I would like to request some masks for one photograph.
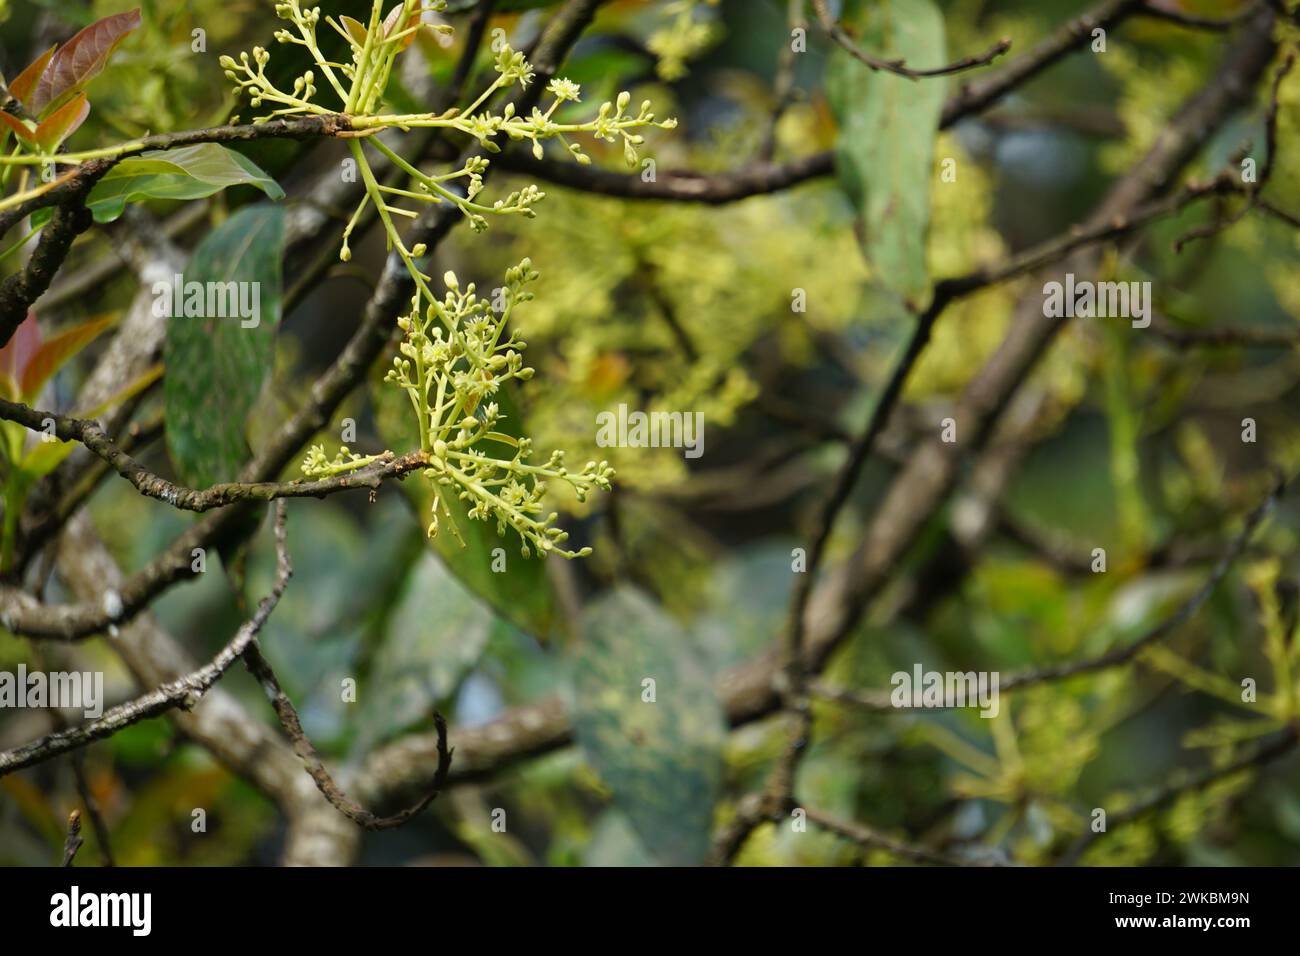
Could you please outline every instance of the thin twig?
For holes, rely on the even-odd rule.
[[[438,761],[430,789],[416,804],[390,816],[378,816],[362,807],[341,790],[329,773],[314,746],[306,734],[294,706],[283,690],[270,665],[254,640],[243,652],[244,661],[250,672],[261,684],[286,734],[318,789],[328,802],[359,826],[368,831],[379,831],[399,827],[411,821],[436,799],[444,787],[454,752],[447,747],[447,729],[445,719],[436,711],[433,716],[438,742]]]
[[[821,827],[868,850],[884,850],[899,857],[913,862],[954,867],[980,865],[986,865],[964,860],[922,847],[900,841],[863,824],[852,821],[847,821],[815,808],[805,808],[807,819]]]
[[[61,867],[66,868],[71,867],[74,859],[83,842],[80,834],[81,830],[80,811],[75,809],[68,816],[67,832],[63,849]]]
[[[874,71],[883,71],[911,79],[947,76],[987,65],[1011,48],[1010,38],[1002,38],[984,53],[967,57],[939,67],[927,69],[917,69],[908,67],[904,59],[886,60],[860,48],[832,15],[825,0],[812,0],[812,5],[821,26],[826,35],[848,53]]]
[[[179,707],[193,709],[206,691],[215,684],[253,641],[278,603],[292,573],[285,536],[285,506],[282,501],[275,504],[275,532],[277,552],[277,576],[271,591],[259,604],[253,616],[239,628],[228,644],[205,666],[176,680],[170,681],[136,699],[112,708],[96,720],[50,734],[31,743],[0,753],[0,777],[110,736],[131,725]]]
[[[85,749],[79,749],[70,756],[78,793],[84,805],[99,848],[104,867],[111,868],[115,865],[110,843],[108,827],[100,811],[98,803],[92,791],[85,773]]]
[[[78,441],[128,481],[143,495],[166,503],[178,509],[201,513],[242,501],[257,500],[266,501],[291,497],[320,497],[357,488],[377,489],[385,479],[403,477],[410,472],[428,467],[429,459],[420,450],[396,457],[385,451],[376,461],[353,471],[327,478],[281,482],[235,482],[218,484],[199,490],[176,484],[149,471],[114,443],[97,422],[34,409],[22,404],[0,399],[0,419],[16,422],[38,432],[44,432],[52,423],[54,436],[64,441]]]

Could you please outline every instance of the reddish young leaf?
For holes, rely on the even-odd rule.
[[[20,120],[6,112],[0,110],[0,121],[8,130],[12,130],[20,137],[28,142],[34,142],[34,133]]]
[[[10,93],[27,107],[30,95],[49,63],[57,48],[57,43],[35,60],[18,75],[9,86]]]
[[[90,109],[88,101],[84,92],[80,92],[65,104],[60,107],[39,123],[34,133],[34,139],[41,149],[48,152],[55,150],[61,142],[78,129],[88,116]]]
[[[390,37],[401,30],[415,26],[420,22],[422,15],[423,0],[416,6],[403,27],[398,26],[400,15],[404,7],[404,3],[400,2],[389,12],[383,23],[384,37]],[[402,39],[401,50],[405,51],[415,39],[415,34],[413,33]]]
[[[64,365],[117,320],[117,314],[82,323],[66,330],[39,345],[19,370],[19,384],[22,397],[29,402],[35,400],[44,386]]]
[[[52,106],[58,106],[63,98],[69,96],[101,72],[107,64],[112,53],[129,32],[141,25],[141,14],[138,8],[128,12],[107,17],[92,24],[79,32],[62,47],[58,49],[40,79],[27,106],[34,115],[39,115]]]
[[[41,344],[39,328],[34,312],[29,311],[27,317],[18,327],[8,342],[0,350],[0,388],[4,389],[11,400],[16,400],[20,397],[19,384],[23,371],[29,363],[32,357],[39,349]]]

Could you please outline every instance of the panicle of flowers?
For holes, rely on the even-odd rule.
[[[487,298],[480,297],[473,283],[462,288],[453,271],[444,274],[445,293],[439,300],[413,295],[411,310],[397,322],[405,334],[384,381],[405,390],[417,421],[421,447],[428,465],[422,472],[435,488],[428,536],[438,535],[444,517],[457,539],[461,536],[447,503],[452,499],[465,502],[470,520],[494,521],[499,535],[511,528],[520,535],[523,556],[557,554],[572,558],[590,554],[590,547],[575,551],[564,547],[569,534],[556,526],[557,513],[542,511],[548,482],[564,482],[582,502],[595,490],[609,490],[614,471],[606,461],[589,461],[577,472],[566,467],[564,451],[553,451],[543,464],[532,463],[532,439],[516,437],[498,428],[505,417],[494,397],[505,382],[531,379],[534,370],[523,363],[524,342],[517,331],[507,326],[516,306],[534,297],[526,287],[538,277],[528,258],[506,272],[505,284]],[[358,468],[389,455],[362,457],[343,450],[331,460],[320,445],[312,447],[302,467],[309,476],[331,475]]]
[[[646,48],[657,57],[657,73],[664,81],[680,80],[688,71],[687,63],[717,41],[722,32],[715,22],[697,18],[697,13],[707,7],[717,7],[719,0],[673,0],[663,6],[661,12],[669,21],[647,37]]]
[[[448,24],[426,24],[426,15],[445,9],[445,0],[402,0],[383,15],[382,0],[373,1],[368,25],[348,16],[322,18],[319,7],[304,8],[299,0],[276,0],[275,13],[290,25],[275,32],[278,42],[306,47],[315,65],[296,78],[290,91],[279,89],[265,74],[271,53],[259,46],[237,58],[223,56],[220,62],[238,95],[246,95],[254,108],[274,104],[277,108],[256,121],[295,115],[345,114],[354,133],[432,127],[458,131],[475,139],[486,153],[500,152],[500,139],[530,142],[534,157],[543,158],[543,142],[557,139],[578,163],[590,163],[580,144],[569,139],[582,132],[612,144],[621,140],[628,165],[636,165],[645,127],[674,128],[674,119],[657,120],[647,100],[636,113],[628,113],[629,92],[599,106],[595,116],[582,122],[559,122],[555,115],[561,105],[581,101],[580,85],[561,77],[548,82],[549,104],[520,115],[512,102],[494,110],[486,104],[498,90],[531,85],[536,73],[524,54],[503,43],[494,60],[497,77],[468,106],[439,113],[389,114],[380,111],[395,59],[408,47],[421,27],[450,32]],[[390,216],[414,217],[414,211],[392,202],[436,204],[450,201],[465,215],[476,232],[484,230],[491,215],[534,215],[533,206],[546,195],[533,185],[487,205],[476,201],[489,160],[476,156],[459,169],[430,175],[407,162],[375,137],[367,138],[373,148],[413,181],[412,189],[370,184],[345,231],[341,257],[346,261],[351,255],[347,240],[363,209],[372,203],[383,215],[391,237]],[[351,63],[328,61],[317,44],[317,31],[322,21],[345,39],[351,51]],[[340,106],[331,108],[314,101],[320,77],[337,93]],[[359,164],[370,165],[364,150],[352,141],[352,151]]]
[[[471,136],[486,154],[501,151],[501,139],[530,142],[534,157],[544,156],[543,142],[556,139],[579,164],[591,161],[572,137],[581,133],[622,146],[626,162],[635,166],[646,127],[674,128],[675,120],[657,120],[648,100],[631,113],[629,92],[598,106],[592,118],[576,123],[560,107],[582,102],[579,84],[555,77],[546,86],[548,101],[521,114],[513,101],[493,109],[488,103],[499,90],[529,87],[536,73],[524,54],[503,43],[494,56],[495,78],[468,106],[439,113],[390,114],[380,111],[396,57],[410,45],[430,14],[445,10],[445,0],[401,0],[385,14],[382,0],[373,0],[367,24],[348,16],[322,17],[319,7],[304,7],[301,0],[275,0],[275,14],[287,24],[275,33],[277,42],[305,47],[314,63],[288,91],[277,88],[266,73],[271,54],[262,48],[220,61],[237,94],[247,96],[252,106],[275,105],[269,117],[343,114],[348,146],[365,189],[343,232],[339,258],[351,259],[350,237],[367,207],[374,206],[388,242],[415,284],[409,312],[398,321],[404,337],[387,379],[407,392],[418,424],[421,450],[428,463],[423,472],[436,487],[429,535],[437,534],[441,514],[459,537],[447,501],[466,501],[471,520],[494,520],[501,535],[511,527],[521,536],[523,553],[582,555],[563,546],[568,537],[542,509],[548,481],[565,482],[582,501],[595,489],[608,489],[613,472],[607,462],[588,462],[580,471],[570,471],[557,451],[543,464],[531,464],[532,442],[498,430],[501,408],[493,399],[504,382],[529,379],[534,371],[522,363],[523,342],[507,323],[514,306],[532,297],[524,287],[537,276],[527,259],[508,272],[500,303],[479,299],[472,285],[462,290],[452,272],[445,275],[446,294],[437,297],[421,262],[428,251],[422,243],[407,244],[394,220],[419,217],[413,206],[451,203],[481,232],[492,215],[532,215],[545,193],[532,183],[488,203],[480,199],[489,159],[478,153],[445,173],[418,169],[375,133],[385,129],[440,128]],[[384,456],[359,456],[345,448],[330,459],[322,446],[314,446],[303,461],[303,473],[320,478],[354,470]],[[322,22],[348,42],[350,62],[332,62],[321,52],[316,35]],[[382,183],[369,162],[376,152],[407,180]],[[318,77],[336,94],[341,105],[330,109],[316,101]]]
[[[317,444],[310,447],[301,467],[305,475],[316,478],[326,478],[364,467],[374,462],[392,458],[388,452],[377,455],[363,456],[351,452],[348,446],[342,446],[333,459],[327,458],[323,444]]]

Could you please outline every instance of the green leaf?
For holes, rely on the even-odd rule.
[[[874,71],[837,46],[829,59],[826,81],[827,97],[839,125],[835,159],[840,182],[857,207],[863,251],[880,281],[914,306],[929,287],[926,257],[934,144],[944,101],[945,81],[935,78],[913,80],[883,71]],[[871,9],[869,19],[856,42],[884,59],[904,59],[913,66],[939,66],[945,59],[943,18],[931,0],[885,0]]]
[[[257,323],[247,325],[240,316],[184,315],[187,296],[174,303],[167,325],[164,388],[167,448],[178,473],[186,483],[200,487],[232,478],[249,455],[244,430],[245,419],[272,368],[275,330],[280,317],[284,215],[281,208],[261,203],[241,210],[210,234],[194,252],[183,274],[184,285],[235,282],[246,303],[258,305]],[[202,313],[215,312],[204,299]]]
[[[592,829],[591,837],[583,855],[582,864],[589,867],[646,867],[655,865],[655,861],[645,849],[624,816],[615,810],[606,810]]]
[[[111,222],[121,215],[127,203],[148,199],[190,200],[207,197],[231,186],[248,185],[258,188],[274,201],[283,198],[285,192],[274,180],[243,154],[216,143],[204,143],[165,151],[149,151],[123,160],[111,169],[90,192],[86,203],[98,223]]]
[[[49,107],[60,105],[60,101],[85,85],[105,68],[113,52],[129,32],[141,25],[141,13],[138,9],[106,17],[91,24],[79,32],[54,54],[37,81],[29,102],[24,101],[32,115],[39,116]]]
[[[464,587],[435,556],[426,552],[410,573],[393,617],[388,621],[387,634],[363,693],[356,750],[367,753],[375,743],[428,717],[434,705],[451,694],[471,667],[479,660],[494,625],[498,623],[492,611]]]
[[[461,537],[454,535],[451,521],[440,514],[440,531],[429,543],[453,573],[468,589],[482,598],[504,618],[543,642],[551,637],[557,623],[555,594],[542,558],[523,558],[517,533],[509,529],[504,537],[497,534],[496,522],[470,520],[465,502],[443,495]],[[391,383],[376,381],[372,388],[378,431],[391,450],[398,454],[419,448],[419,440],[414,414],[407,395]],[[431,521],[435,486],[422,475],[412,475],[401,486],[416,511],[417,520],[426,528]],[[510,388],[501,388],[492,398],[505,416],[497,430],[517,438],[522,437],[521,416]]]
[[[626,816],[646,849],[660,861],[670,865],[700,864],[709,848],[714,805],[720,789],[726,726],[725,715],[697,651],[678,624],[640,592],[624,588],[609,594],[587,610],[574,670],[574,714],[576,736],[591,764],[612,791],[615,806]],[[654,702],[645,700],[647,678],[654,681]]]
[[[26,453],[18,467],[29,481],[34,481],[52,472],[77,446],[76,442],[53,441],[41,441],[31,447],[31,450]]]

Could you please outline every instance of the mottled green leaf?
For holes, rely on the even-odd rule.
[[[934,78],[913,80],[884,71],[874,71],[838,46],[831,55],[826,74],[827,96],[840,128],[835,152],[839,179],[860,213],[859,225],[864,251],[879,281],[913,303],[929,289],[926,254],[934,144],[945,94],[945,80]],[[865,12],[857,41],[860,46],[887,60],[902,59],[920,68],[942,65],[945,53],[943,19],[931,0],[883,0]]]
[[[167,326],[164,388],[167,448],[179,475],[188,484],[200,486],[232,479],[249,454],[244,429],[246,417],[272,368],[275,336],[281,308],[281,257],[285,216],[279,207],[263,204],[242,209],[210,234],[194,252],[183,274],[184,283],[248,283],[248,304],[257,303],[256,324],[237,315],[225,317],[176,315],[182,303],[175,303]]]
[[[705,593],[703,606],[693,621],[691,631],[715,674],[749,661],[778,641],[787,619],[789,600],[796,574],[792,569],[792,548],[798,543],[793,539],[788,543],[761,544],[717,562]]]
[[[672,865],[700,864],[709,848],[714,806],[720,788],[726,717],[698,652],[678,624],[642,593],[620,588],[588,609],[575,661],[574,692],[575,731],[587,757],[612,792],[615,805],[626,816],[645,848],[659,861]],[[647,680],[653,680],[654,702],[647,701]]]
[[[512,529],[499,536],[495,521],[470,520],[466,503],[454,499],[447,502],[460,535],[459,540],[452,530],[452,522],[440,513],[438,534],[428,542],[457,578],[507,620],[541,640],[551,637],[556,622],[554,590],[541,557],[524,558],[520,552],[521,539]],[[375,381],[372,392],[379,432],[391,451],[400,454],[420,447],[413,409],[405,392],[390,383]],[[411,475],[401,484],[416,512],[416,518],[425,529],[431,522],[435,486],[422,475]],[[511,391],[505,387],[493,396],[504,417],[497,430],[515,437],[522,437],[520,414]]]
[[[590,867],[642,867],[653,866],[656,862],[646,851],[624,815],[612,809],[603,813],[593,828],[590,840],[585,850],[582,861],[583,865]]]

